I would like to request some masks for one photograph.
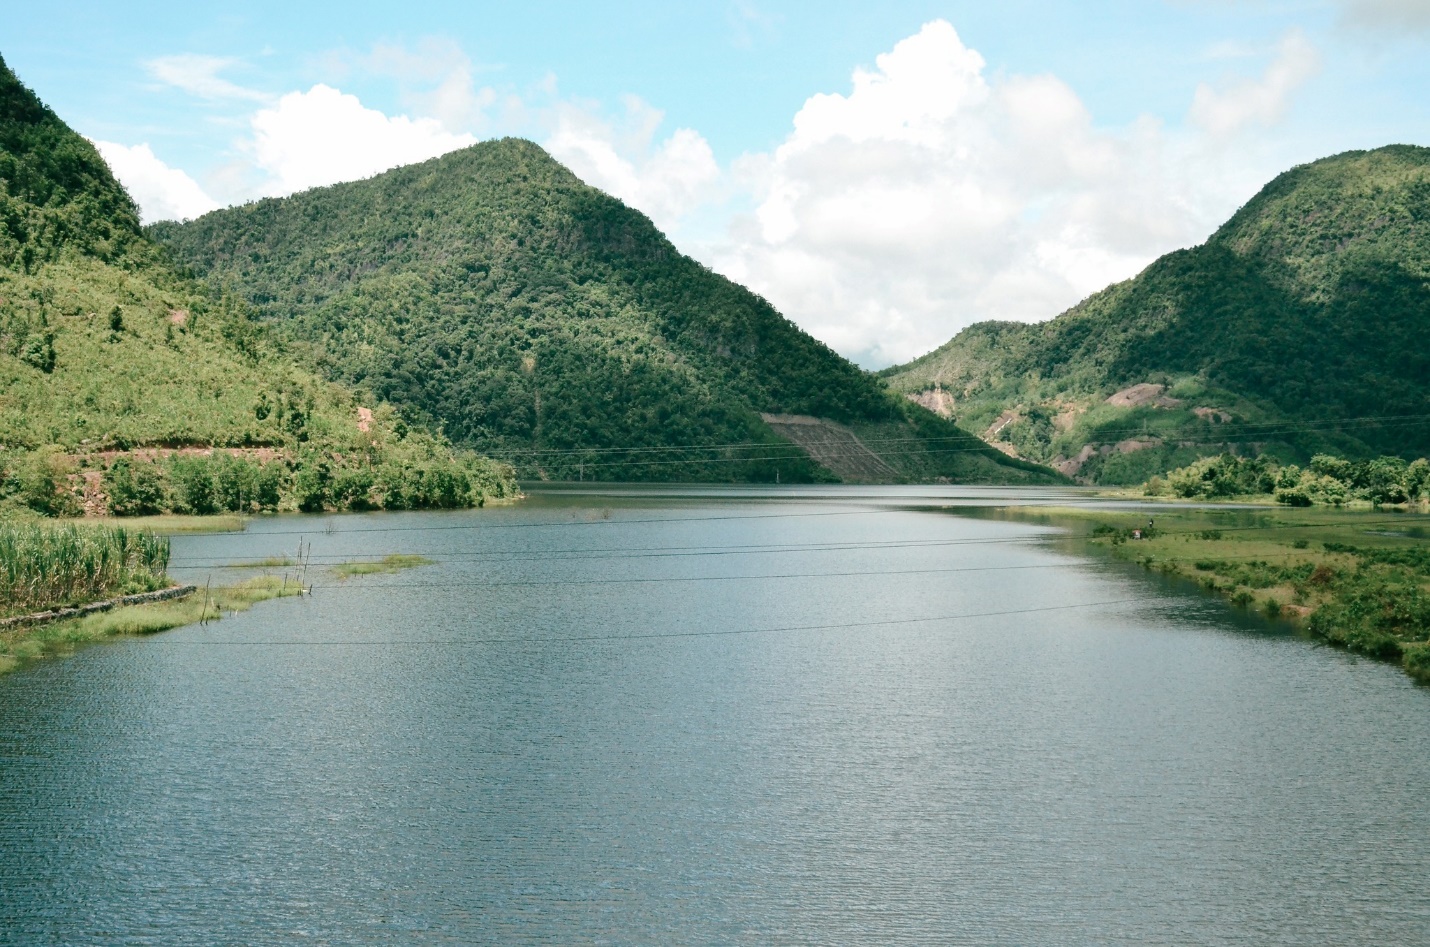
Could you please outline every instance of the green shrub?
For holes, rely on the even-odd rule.
[[[1415,644],[1404,646],[1402,650],[1402,662],[1405,669],[1412,677],[1421,682],[1430,683],[1430,642],[1422,642]]]
[[[331,495],[334,502],[340,509],[361,510],[373,508],[374,504],[371,494],[376,481],[376,475],[372,468],[346,468],[339,471],[334,475],[331,490]]]
[[[153,464],[120,457],[103,473],[103,486],[109,498],[110,510],[115,516],[136,516],[156,514],[165,511],[165,482],[161,471]]]
[[[278,510],[287,477],[284,466],[276,462],[270,462],[259,467],[253,481],[253,503],[259,510],[268,511]]]
[[[319,512],[323,511],[329,499],[330,477],[326,465],[319,463],[310,463],[300,466],[293,480],[293,493],[295,504],[301,512]]]
[[[211,463],[208,457],[175,454],[168,460],[167,469],[169,485],[169,508],[175,512],[196,515],[206,515],[218,512],[216,489]]]
[[[26,507],[45,516],[76,516],[84,511],[79,499],[70,489],[71,477],[76,471],[73,463],[60,449],[51,447],[27,454],[14,463],[7,478],[9,491]]]
[[[56,355],[54,347],[54,332],[47,331],[32,335],[25,342],[20,355],[21,360],[48,375],[54,371],[56,364]]]
[[[282,474],[278,464],[261,465],[249,459],[217,453],[211,463],[216,505],[219,510],[235,512],[269,511],[277,509],[281,498]]]

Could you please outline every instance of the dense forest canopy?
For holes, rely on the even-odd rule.
[[[439,425],[455,441],[515,459],[527,474],[560,478],[768,480],[827,476],[769,429],[760,413],[814,416],[874,432],[884,441],[925,441],[930,432],[942,439],[913,466],[894,461],[908,476],[942,475],[981,480],[1038,476],[1030,467],[1018,468],[945,422],[888,395],[877,380],[794,326],[764,300],[679,253],[645,216],[582,182],[532,142],[505,138],[370,178],[211,213],[193,222],[157,224],[150,232],[213,287],[241,295],[312,367],[400,406],[411,420]],[[664,451],[694,445],[741,445],[696,451]]]

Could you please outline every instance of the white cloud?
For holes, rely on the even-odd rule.
[[[772,154],[746,157],[732,175],[757,195],[757,211],[735,225],[727,242],[701,251],[716,268],[762,293],[802,326],[847,355],[872,366],[905,360],[944,342],[964,326],[983,319],[1042,320],[1112,282],[1134,275],[1159,254],[1199,241],[1261,182],[1262,173],[1250,162],[1232,160],[1213,140],[1169,133],[1149,118],[1115,130],[1099,129],[1074,91],[1054,76],[989,76],[982,56],[964,45],[951,25],[936,20],[877,59],[875,69],[856,70],[849,95],[814,95],[796,116],[792,133]]]
[[[267,195],[282,195],[318,186],[367,177],[400,165],[422,161],[474,143],[473,135],[448,132],[436,118],[392,117],[362,105],[357,97],[319,83],[307,92],[293,92],[282,96],[274,106],[260,110],[251,119],[253,138],[248,146],[255,166],[267,177],[261,189]]]
[[[236,64],[236,60],[199,54],[186,53],[161,57],[148,61],[145,65],[148,72],[156,79],[200,97],[213,100],[229,99],[259,101],[266,101],[271,98],[267,94],[240,86],[219,76],[219,72]]]
[[[502,99],[492,86],[478,86],[474,76],[479,69],[453,40],[440,37],[426,37],[410,48],[401,44],[379,43],[366,55],[353,60],[355,65],[369,73],[390,76],[398,80],[403,88],[403,103],[418,114],[436,118],[451,132],[480,132],[488,123],[488,110]]]
[[[679,128],[657,145],[653,139],[664,115],[635,96],[627,96],[623,121],[613,123],[600,117],[593,108],[567,103],[557,108],[554,129],[544,143],[550,153],[588,183],[611,194],[646,213],[664,230],[677,229],[683,218],[717,193],[721,172],[707,141],[694,130]]]
[[[1430,3],[1425,0],[1340,0],[1343,20],[1348,24],[1358,28],[1396,32],[1411,31],[1430,31]]]
[[[170,167],[154,155],[148,144],[140,144],[132,147],[105,141],[94,141],[96,146],[105,160],[139,206],[144,223],[160,220],[193,218],[218,208],[218,204],[187,174],[181,170]]]
[[[727,11],[727,17],[732,29],[732,42],[738,49],[751,49],[760,41],[773,37],[782,18],[777,15],[762,10],[751,0],[732,0]]]
[[[1132,276],[1159,254],[1204,238],[1226,212],[1251,195],[1260,172],[1221,158],[1212,144],[1169,135],[1152,119],[1111,131],[1099,129],[1075,92],[1054,76],[989,76],[985,62],[946,22],[936,20],[877,58],[875,68],[856,70],[849,94],[815,94],[799,110],[787,139],[771,154],[745,157],[732,168],[732,177],[755,193],[756,211],[737,221],[726,242],[699,251],[717,269],[761,292],[798,324],[843,353],[871,367],[906,360],[942,343],[971,322],[989,319],[1032,321],[1049,318],[1111,282]]]
[[[1280,43],[1276,57],[1259,79],[1240,79],[1221,89],[1202,83],[1196,90],[1190,112],[1192,120],[1214,135],[1228,136],[1253,125],[1269,125],[1281,120],[1292,94],[1320,70],[1320,58],[1315,48],[1299,30],[1293,30]]]

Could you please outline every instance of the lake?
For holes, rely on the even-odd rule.
[[[523,504],[486,511],[258,518],[244,534],[176,537],[173,574],[190,581],[233,577],[222,564],[311,550],[311,597],[269,602],[214,624],[101,645],[0,678],[0,944],[989,944],[1430,944],[1430,693],[1396,668],[1329,649],[1187,586],[1086,554],[1059,529],[990,518],[979,509],[1010,502],[1094,502],[1077,492],[940,487],[588,488],[538,490]],[[433,565],[338,582],[323,564],[392,553],[425,554]]]

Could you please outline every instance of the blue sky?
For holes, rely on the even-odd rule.
[[[514,133],[538,140],[585,179],[647,212],[684,250],[759,291],[811,332],[868,366],[918,355],[974,320],[1047,318],[1108,282],[1130,276],[1161,252],[1198,242],[1270,177],[1293,164],[1345,150],[1396,142],[1430,144],[1430,0],[1318,0],[1314,2],[909,2],[507,3],[338,4],[261,2],[205,9],[179,3],[59,3],[8,10],[0,50],[11,67],[74,127],[97,142],[152,220],[363,175],[488,137]]]

